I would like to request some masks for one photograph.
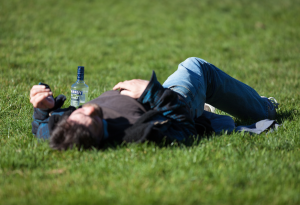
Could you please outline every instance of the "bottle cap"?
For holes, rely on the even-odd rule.
[[[77,80],[84,80],[84,66],[78,66],[77,75]]]

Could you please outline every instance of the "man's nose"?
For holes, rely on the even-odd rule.
[[[91,116],[94,111],[95,113],[95,108],[91,106],[87,107],[84,107],[85,111],[85,114]]]

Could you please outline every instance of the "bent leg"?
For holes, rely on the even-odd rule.
[[[162,86],[172,89],[185,97],[187,102],[192,110],[193,116],[196,117],[202,115],[204,108],[204,103],[206,102],[221,110],[222,110],[236,117],[244,119],[250,118],[252,119],[259,120],[268,118],[268,103],[266,99],[261,98],[255,90],[249,86],[233,78],[213,65],[199,58],[192,57],[187,59],[178,66],[178,70],[169,77]]]

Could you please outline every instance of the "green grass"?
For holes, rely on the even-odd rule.
[[[197,1],[187,0],[158,1],[134,0],[129,1],[63,0],[59,1],[49,0],[9,0],[0,2],[0,192],[0,204],[266,204],[300,204],[300,106],[300,71],[299,67],[300,41],[300,2],[296,0],[252,0]],[[90,87],[91,99],[112,88],[117,82],[134,78],[149,79],[152,69],[156,71],[159,81],[163,82],[177,67],[180,62],[191,56],[200,57],[214,64],[229,74],[253,87],[262,95],[275,97],[281,103],[277,121],[284,125],[276,132],[252,136],[235,133],[228,135],[215,136],[190,147],[175,144],[161,148],[153,144],[125,145],[103,151],[76,151],[58,152],[50,149],[47,142],[38,142],[31,133],[32,107],[29,101],[29,89],[40,81],[50,84],[55,94],[65,94],[68,98],[65,106],[69,105],[70,87],[76,79],[76,71],[78,64],[86,67],[85,81]]]

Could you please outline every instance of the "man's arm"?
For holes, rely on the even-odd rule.
[[[32,133],[38,137],[39,138],[45,138],[45,139],[49,138],[48,120],[49,116],[50,109],[54,108],[54,103],[53,94],[51,91],[50,87],[46,85],[34,85],[30,91],[30,102],[33,106],[34,108],[33,120],[32,125]]]
[[[34,109],[32,127],[32,132],[37,138],[48,139],[50,136],[48,124],[49,122],[49,114],[50,112],[59,108],[63,105],[66,98],[63,94],[58,96],[54,99],[50,87],[46,84],[43,85],[34,85],[31,90],[30,93],[30,101],[33,105]],[[63,113],[58,113],[61,114]]]
[[[154,110],[160,111],[165,118],[171,119],[170,123],[165,123],[158,121],[156,125],[162,127],[159,129],[165,129],[164,133],[167,138],[172,141],[176,140],[179,141],[184,141],[189,140],[188,138],[197,134],[194,124],[194,122],[189,112],[189,109],[183,99],[180,100],[177,93],[169,89],[163,87],[157,80],[154,70],[150,81],[143,93],[138,99],[141,104],[149,103],[151,108]]]
[[[113,89],[120,89],[120,93],[125,95],[132,96],[138,100],[142,104],[149,104],[152,110],[158,111],[161,114],[153,116],[150,123],[153,123],[152,131],[154,129],[159,130],[159,132],[162,137],[167,136],[169,140],[174,141],[172,140],[182,141],[187,140],[188,136],[196,135],[196,131],[194,125],[194,123],[189,113],[189,110],[186,104],[181,100],[179,100],[178,94],[173,91],[169,89],[163,88],[161,84],[157,80],[155,72],[153,72],[150,82],[148,81],[137,80],[125,81],[117,84]]]

